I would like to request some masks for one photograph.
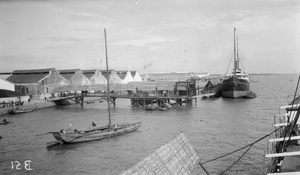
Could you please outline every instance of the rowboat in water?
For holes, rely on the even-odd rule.
[[[59,132],[52,132],[54,138],[63,143],[73,143],[91,141],[95,140],[99,140],[129,133],[137,130],[142,124],[141,122],[136,122],[138,123],[129,124],[125,124],[113,125],[111,129],[110,129],[108,125],[104,126],[94,127],[90,129],[82,130],[74,130],[70,129],[62,130]]]
[[[5,125],[11,123],[5,119],[4,118],[1,122],[0,120],[0,125]]]
[[[156,110],[158,108],[158,104],[156,103],[152,103],[154,104],[149,104],[144,107],[146,111],[147,110]]]
[[[36,108],[15,108],[11,110],[10,113],[13,114],[26,113],[34,111]]]
[[[55,139],[62,143],[71,143],[84,142],[103,139],[121,135],[129,133],[137,130],[142,124],[141,122],[134,123],[128,124],[112,124],[111,122],[110,107],[110,93],[107,93],[108,113],[108,118],[109,122],[108,125],[102,126],[98,126],[93,122],[91,127],[89,127],[86,129],[78,129],[71,130],[73,129],[68,129],[64,130],[63,128],[60,132],[49,132],[52,133]],[[105,46],[106,60],[107,82],[107,92],[110,92],[109,85],[109,74],[107,54],[106,41],[106,30],[104,29]]]
[[[161,111],[165,111],[170,109],[171,107],[171,105],[167,103],[163,104],[162,106],[158,107],[158,110]]]

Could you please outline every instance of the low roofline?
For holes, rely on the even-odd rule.
[[[11,73],[13,74],[31,74],[44,73],[48,73],[54,69],[56,68],[48,68],[46,69],[37,69],[23,70],[16,70]]]

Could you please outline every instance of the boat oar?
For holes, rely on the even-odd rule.
[[[51,134],[54,132],[48,132],[47,133],[39,134],[35,136],[39,136]]]

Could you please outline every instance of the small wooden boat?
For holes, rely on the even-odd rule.
[[[136,122],[138,123],[126,124],[112,125],[112,129],[109,129],[109,125],[96,127],[98,126],[83,130],[74,130],[70,129],[62,130],[59,132],[52,132],[53,136],[59,141],[63,143],[73,143],[84,142],[88,141],[99,140],[116,136],[121,135],[135,131],[142,125],[142,122]]]
[[[0,120],[0,125],[6,125],[6,124],[10,123],[10,122],[6,120],[2,120],[1,122]]]
[[[92,126],[86,129],[78,130],[67,129],[65,130],[63,129],[59,132],[49,132],[52,133],[55,139],[62,143],[69,143],[84,142],[103,139],[121,135],[129,133],[137,130],[142,124],[142,122],[140,122],[129,124],[112,124],[111,122],[110,105],[110,93],[107,93],[108,116],[108,125],[102,126],[96,126],[96,124],[92,123]],[[106,71],[108,72],[108,60],[107,56],[106,39],[106,30],[104,30],[105,45],[106,61]],[[108,73],[107,77],[107,92],[111,92],[110,90],[109,75]]]
[[[159,107],[158,110],[161,111],[165,111],[170,109],[166,107],[165,107]]]
[[[162,106],[158,107],[158,110],[163,111],[169,110],[171,107],[171,105],[167,103],[163,104]]]
[[[244,98],[249,99],[256,98],[257,97],[255,93],[251,91],[250,90]]]
[[[156,103],[152,103],[154,104],[149,104],[144,107],[146,110],[156,110],[158,108],[158,104]]]
[[[25,113],[34,111],[36,108],[15,108],[11,110],[10,113],[13,114]]]
[[[88,101],[85,103],[90,104],[92,104],[96,102],[94,101]]]

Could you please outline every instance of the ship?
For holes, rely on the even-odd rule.
[[[299,85],[300,75],[298,79],[297,88],[293,100],[286,106],[281,106],[279,111],[283,111],[278,114],[274,115],[274,124],[275,130],[273,136],[269,140],[265,157],[265,174],[269,175],[274,174],[272,175],[279,174],[286,174],[293,175],[300,174],[300,124],[299,120],[300,110],[300,96],[296,95]]]
[[[222,81],[221,86],[222,97],[227,98],[244,98],[248,96],[250,92],[249,74],[243,72],[241,68],[240,67],[240,61],[238,53],[238,47],[236,43],[237,42],[235,33],[236,29],[235,27],[234,29],[234,65],[233,72],[230,74],[226,74]]]

